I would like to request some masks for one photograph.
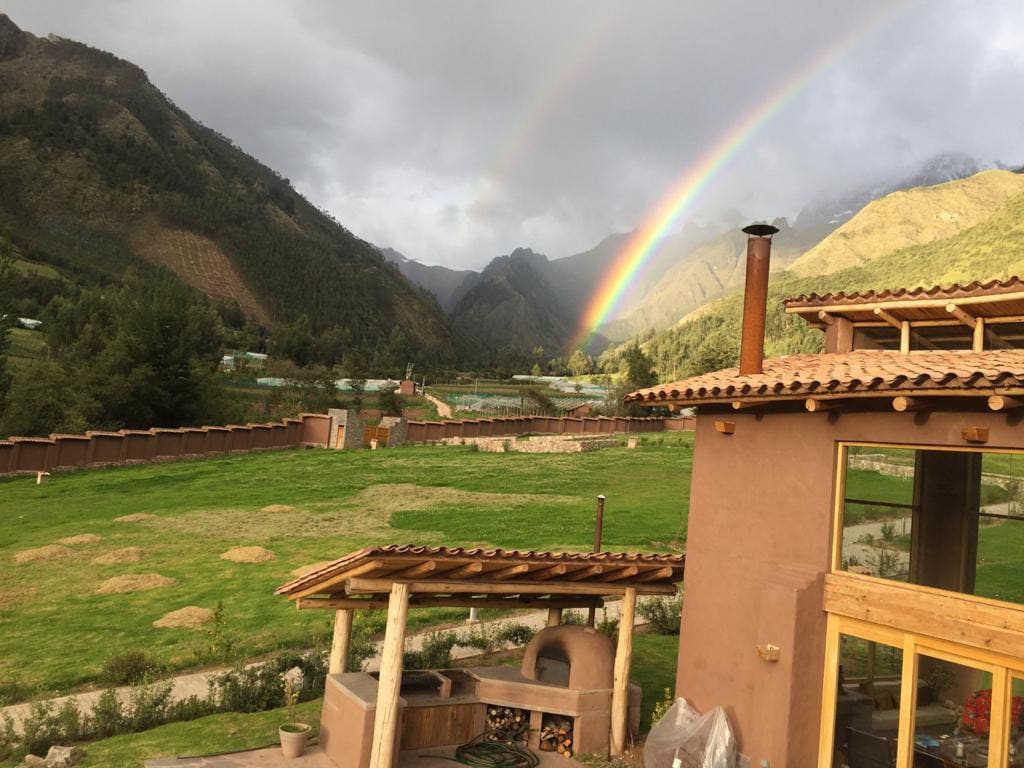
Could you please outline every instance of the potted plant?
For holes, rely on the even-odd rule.
[[[283,757],[292,758],[301,756],[304,752],[311,728],[309,724],[300,722],[295,719],[294,708],[298,700],[303,683],[303,673],[299,667],[294,667],[282,675],[284,690],[284,695],[288,717],[286,722],[279,727],[279,736]]]

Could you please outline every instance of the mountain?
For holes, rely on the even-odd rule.
[[[576,309],[560,291],[557,282],[551,279],[551,264],[546,257],[521,247],[508,255],[493,259],[474,281],[452,310],[451,316],[456,327],[493,350],[514,350],[527,353],[540,345],[553,356],[558,354],[575,329]]]
[[[387,247],[383,247],[378,249],[386,260],[396,265],[401,273],[410,281],[433,295],[445,312],[450,312],[464,291],[468,278],[479,274],[473,270],[456,270],[438,265],[426,265],[407,257],[398,251]]]
[[[230,140],[197,122],[160,92],[138,67],[111,54],[62,38],[42,39],[19,29],[5,14],[0,16],[0,230],[28,260],[51,264],[79,282],[115,281],[128,269],[164,267],[216,302],[238,303],[249,319],[273,328],[307,318],[314,335],[336,327],[346,335],[348,346],[370,351],[389,340],[397,356],[417,349],[423,358],[451,355],[452,328],[437,304],[384,259],[374,246],[361,240],[298,194],[288,181],[232,144]]]
[[[823,337],[800,319],[783,314],[782,299],[804,293],[916,287],[1001,278],[1024,274],[1024,175],[993,169],[959,181],[894,193],[865,207],[827,239],[785,269],[773,274],[769,289],[766,355],[820,351]],[[661,380],[670,380],[736,364],[742,308],[741,288],[694,313],[673,327],[654,334],[643,343],[646,350],[653,356]],[[857,240],[860,236],[877,247],[877,256]],[[783,244],[777,234],[774,249]]]

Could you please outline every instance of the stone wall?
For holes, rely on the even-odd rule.
[[[453,438],[468,438],[538,434],[586,434],[590,435],[663,431],[667,423],[679,420],[657,417],[555,417],[533,416],[529,417],[498,417],[487,419],[447,420],[443,421],[409,422],[407,428],[407,441],[412,443],[435,442],[443,443]]]
[[[446,438],[444,443],[451,445],[476,445],[479,451],[501,453],[512,452],[535,453],[582,453],[618,445],[618,439],[613,437],[599,436],[536,435],[523,440],[512,437],[492,437]]]

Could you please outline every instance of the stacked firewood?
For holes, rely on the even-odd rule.
[[[573,754],[573,720],[560,716],[547,715],[543,720],[540,735],[540,750],[557,752],[567,758],[571,758]]]
[[[499,706],[488,706],[486,721],[486,731],[489,735],[488,740],[495,741],[508,737],[514,741],[526,742],[529,732],[529,712],[521,709]]]

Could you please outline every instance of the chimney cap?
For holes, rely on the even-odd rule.
[[[768,224],[759,224],[755,223],[743,228],[742,231],[747,234],[753,237],[769,237],[778,232],[778,228]]]

